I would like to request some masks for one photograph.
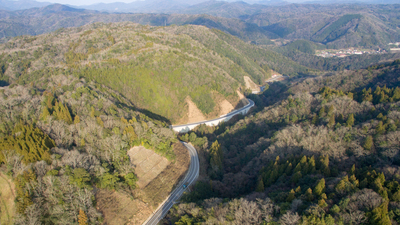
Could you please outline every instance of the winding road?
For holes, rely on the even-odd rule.
[[[156,210],[142,225],[155,225],[166,215],[169,210],[181,196],[186,189],[183,185],[189,186],[191,184],[198,178],[199,174],[199,167],[200,169],[198,155],[196,149],[190,144],[185,142],[181,142],[188,150],[190,157],[190,164],[189,169],[184,179],[179,183],[177,187],[168,197]]]
[[[178,185],[175,189],[168,197],[142,225],[155,225],[159,223],[168,212],[169,210],[176,202],[182,195],[186,188],[183,186],[189,186],[198,178],[199,174],[199,161],[196,149],[190,144],[185,142],[181,142],[188,150],[190,157],[190,165],[187,173],[185,177]],[[231,112],[216,119],[189,124],[181,125],[171,126],[172,129],[179,132],[186,132],[190,130],[199,124],[216,125],[223,121],[227,121],[235,115],[239,114],[245,114],[255,105],[252,100],[248,99],[248,104],[242,108]]]

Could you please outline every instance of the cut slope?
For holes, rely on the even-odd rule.
[[[206,118],[192,101],[189,97],[185,99],[188,106],[188,118],[187,123],[192,123],[206,120]]]
[[[246,85],[245,85],[247,89],[249,89],[253,91],[260,91],[260,87],[252,81],[250,77],[246,76],[244,76],[244,80]]]
[[[223,100],[220,104],[220,114],[222,114],[223,115],[228,113],[232,111],[233,109],[234,111],[234,108],[230,102],[226,100]]]

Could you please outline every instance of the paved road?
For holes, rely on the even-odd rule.
[[[179,184],[177,187],[168,197],[157,209],[150,218],[143,223],[143,225],[155,225],[166,215],[169,210],[173,205],[181,196],[186,189],[182,185],[187,183],[187,187],[198,178],[199,174],[199,161],[196,149],[190,144],[185,142],[181,142],[188,150],[190,157],[190,164],[189,169],[184,179]]]

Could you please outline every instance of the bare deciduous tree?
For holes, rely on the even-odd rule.
[[[297,212],[295,213],[291,212],[293,211],[289,211],[283,215],[280,219],[279,222],[283,225],[294,225],[298,223],[300,219],[300,217]]]

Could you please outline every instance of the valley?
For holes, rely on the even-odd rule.
[[[399,4],[290,3],[277,0],[244,2],[196,0],[192,2],[148,0],[134,3],[105,3],[76,6],[24,0],[10,2],[6,0],[0,2],[0,218],[1,224],[215,224],[280,224],[284,225],[319,224],[400,224],[400,53],[395,51],[400,40]]]

